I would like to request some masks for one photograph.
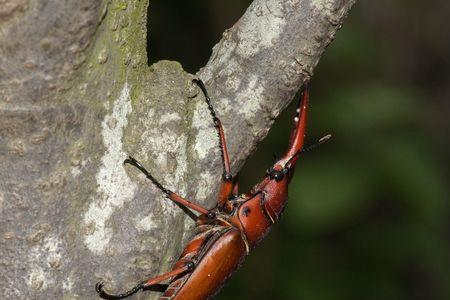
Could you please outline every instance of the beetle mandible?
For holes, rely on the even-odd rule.
[[[211,299],[221,288],[229,277],[241,264],[246,256],[268,232],[270,228],[280,217],[286,205],[288,198],[288,185],[293,175],[296,164],[300,154],[312,148],[303,148],[304,144],[309,96],[309,83],[305,84],[294,118],[294,125],[290,138],[288,149],[284,156],[268,169],[262,181],[254,186],[248,193],[238,195],[238,184],[234,181],[231,173],[226,141],[222,125],[213,108],[204,83],[198,79],[192,80],[201,90],[204,96],[218,134],[224,172],[216,206],[211,209],[204,208],[187,200],[162,186],[137,160],[130,156],[123,162],[137,168],[172,201],[199,213],[197,218],[195,235],[186,246],[171,271],[164,274],[139,283],[130,290],[121,294],[111,294],[105,291],[101,282],[97,283],[96,290],[101,298],[108,299],[122,299],[163,282],[169,280],[169,284],[160,299],[165,300],[196,300]],[[319,145],[331,136],[327,135],[313,146]]]

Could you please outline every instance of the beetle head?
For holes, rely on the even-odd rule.
[[[284,177],[287,173],[287,169],[285,168],[280,169],[282,170],[278,170],[272,167],[267,170],[267,174],[271,180],[274,180],[278,182],[284,179]]]
[[[287,175],[290,179],[291,172],[289,171],[293,170],[293,166],[294,167],[297,160],[297,156],[302,152],[300,151],[289,157],[281,159],[278,161],[271,167],[267,170],[266,175],[270,178],[268,179],[274,180],[278,182],[282,181]]]

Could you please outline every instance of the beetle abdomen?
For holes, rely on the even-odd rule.
[[[179,264],[183,264],[188,260],[193,260],[196,264],[195,269],[190,273],[185,274],[173,279],[160,299],[163,300],[202,300],[210,299],[219,291],[226,281],[229,276],[239,267],[246,255],[246,247],[240,232],[236,228],[224,226],[222,230],[212,229],[199,234],[186,246],[185,250],[179,260],[173,267],[177,268]]]

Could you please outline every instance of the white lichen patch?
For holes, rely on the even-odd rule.
[[[134,220],[135,226],[139,231],[149,231],[158,227],[154,220],[154,217],[151,213],[143,218],[137,218]]]
[[[212,149],[217,148],[218,142],[217,134],[213,126],[212,118],[205,104],[201,102],[198,102],[195,109],[192,122],[192,126],[198,130],[198,133],[195,139],[195,144],[194,148],[199,158],[203,160]]]
[[[179,136],[174,148],[180,150],[177,154],[177,167],[175,171],[171,174],[167,174],[164,178],[166,182],[170,182],[173,187],[172,190],[183,197],[187,196],[186,195],[187,189],[186,185],[182,183],[187,172],[187,157],[186,153],[187,149],[187,136]],[[172,202],[167,200],[167,198],[163,196],[161,202],[163,208],[166,213],[173,216],[182,212],[179,207]]]
[[[331,20],[335,23],[339,22],[337,20],[344,11],[346,11],[345,6],[342,6],[342,12],[338,12],[336,8],[336,1],[332,0],[311,0],[311,4],[314,9],[321,14],[326,16],[329,20]]]
[[[132,111],[130,95],[130,90],[126,82],[118,99],[114,102],[112,114],[106,115],[101,125],[103,141],[106,150],[101,160],[101,165],[97,174],[96,179],[98,186],[98,194],[93,197],[88,210],[84,216],[84,224],[87,226],[93,226],[93,230],[86,233],[84,241],[89,250],[96,254],[101,255],[104,251],[110,240],[112,235],[112,229],[107,227],[105,223],[116,209],[122,207],[124,203],[132,200],[137,186],[130,180],[123,167],[122,162],[126,156],[123,150],[122,137],[123,139],[123,130],[127,123],[127,115]],[[111,119],[115,119],[116,125],[112,127],[108,125]]]
[[[54,235],[44,239],[42,244],[39,244],[32,247],[26,258],[27,265],[28,275],[25,281],[30,288],[34,290],[44,290],[49,286],[53,286],[57,280],[56,279],[57,274],[56,270],[62,267],[64,258],[65,250],[62,246],[62,242]]]
[[[227,77],[224,84],[227,89],[233,92],[235,92],[239,89],[239,85],[241,81],[236,80],[236,78],[234,77]]]
[[[160,124],[163,125],[170,122],[176,121],[180,121],[181,119],[180,115],[177,113],[166,113],[160,117]]]
[[[55,237],[50,237],[46,239],[45,238],[43,248],[46,253],[46,259],[47,265],[54,269],[57,269],[61,267],[62,261],[62,251],[61,242]]]
[[[238,93],[236,98],[240,100],[241,104],[240,113],[244,115],[247,120],[251,119],[255,117],[260,109],[259,101],[254,100],[256,99],[260,99],[264,98],[264,88],[259,80],[257,75],[253,74],[249,79],[247,86]]]
[[[73,280],[69,277],[67,279],[62,282],[62,286],[63,290],[67,291],[71,291],[73,288],[74,284]]]
[[[70,171],[72,176],[74,177],[78,177],[81,173],[81,171],[79,167],[77,166],[73,167],[72,167]]]
[[[225,97],[220,97],[222,98],[214,99],[212,104],[214,108],[219,119],[223,121],[222,118],[225,115],[230,112],[232,112],[232,104],[229,98]],[[234,82],[238,85],[241,81],[241,78],[234,78],[229,80],[230,82]],[[205,120],[208,124],[213,124],[213,120],[211,116],[209,116],[209,119]],[[237,93],[237,89],[233,91]],[[204,105],[206,106],[206,102]]]
[[[154,171],[148,168],[162,185],[183,196],[187,190],[185,186],[181,184],[187,171],[187,158],[186,154],[187,142],[187,137],[184,135],[178,136],[176,132],[167,127],[155,128],[148,126],[145,130],[141,140],[139,157],[145,157],[146,153],[153,153],[156,157],[155,159],[153,156],[154,164],[159,169],[157,170],[164,169],[172,163],[168,160],[173,160],[176,156],[176,168],[174,172],[164,172]],[[172,201],[168,201],[161,193],[159,198],[153,201],[158,201],[161,205],[165,214],[175,216],[180,210]],[[152,188],[156,189],[157,188],[151,185]]]
[[[247,24],[243,26],[239,28],[245,28],[249,31],[238,31],[237,34],[239,41],[237,52],[242,56],[249,57],[265,49],[272,47],[279,38],[283,31],[286,23],[284,18],[279,17],[275,12],[283,9],[283,1],[271,1],[275,3],[270,5],[259,2],[255,2],[250,7],[248,11],[239,22]]]
[[[200,200],[206,199],[206,198],[209,194],[211,186],[211,179],[213,176],[210,172],[204,171],[200,174],[200,178],[196,187],[196,199],[202,199]]]
[[[332,0],[311,0],[311,4],[315,9],[319,10],[323,10],[330,11],[332,10],[334,6],[334,5],[332,4],[336,2]]]
[[[72,176],[74,177],[78,177],[81,173],[81,168],[85,166],[87,162],[88,161],[85,160],[81,161],[80,165],[77,166],[73,166],[70,170]]]
[[[27,285],[34,290],[43,290],[47,289],[48,285],[48,281],[49,281],[44,271],[40,266],[37,266],[32,269],[31,269],[28,277],[26,281]]]

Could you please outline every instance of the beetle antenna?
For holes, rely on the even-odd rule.
[[[288,166],[293,159],[300,154],[308,152],[317,147],[321,145],[331,139],[332,135],[331,134],[327,134],[321,138],[315,143],[305,148],[303,148],[295,153],[287,162],[284,166]]]
[[[214,108],[211,102],[211,100],[207,91],[205,85],[202,80],[198,79],[193,79],[192,82],[196,84],[201,90],[204,96],[214,123],[214,127],[216,128],[219,139],[219,146],[221,153],[224,172],[223,174],[224,178],[232,177],[231,173],[230,168],[229,158],[225,138],[225,136],[222,124],[216,113]]]
[[[321,138],[315,143],[307,147],[302,149],[301,152],[302,153],[308,152],[309,151],[321,145],[331,139],[332,135],[331,134],[327,134]]]

